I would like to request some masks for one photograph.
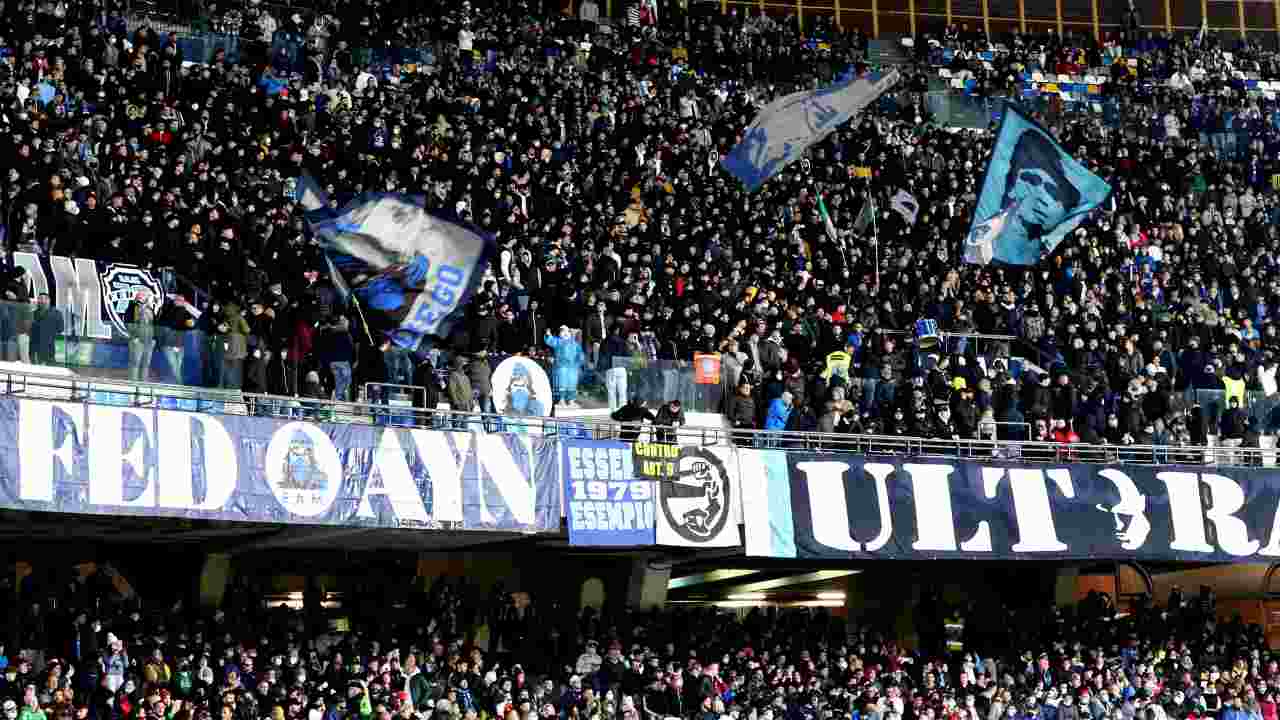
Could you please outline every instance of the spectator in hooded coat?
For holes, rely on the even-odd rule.
[[[451,410],[455,415],[455,427],[465,427],[464,417],[456,413],[468,413],[473,409],[475,401],[471,382],[467,367],[467,359],[461,356],[456,356],[453,361],[453,368],[449,376],[447,391]]]

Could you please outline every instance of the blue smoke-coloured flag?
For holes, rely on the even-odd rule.
[[[1012,105],[1006,105],[965,247],[965,262],[985,265],[990,262],[1012,265],[1032,265],[1053,252],[1064,237],[1081,223],[1090,211],[1104,203],[1112,190],[1109,185],[1074,159],[1041,127]]]
[[[745,132],[742,139],[721,162],[725,170],[739,179],[749,191],[754,191],[802,155],[807,148],[820,141],[894,85],[898,79],[898,71],[892,70],[882,75],[870,74],[858,78],[851,72],[827,88],[796,92],[779,99],[764,108]]]
[[[311,177],[299,178],[296,191],[299,202],[306,209],[309,229],[324,245],[335,284],[345,294],[356,296],[371,332],[409,350],[417,350],[424,338],[447,336],[479,282],[494,251],[493,239],[454,222],[436,217],[425,210],[423,197],[389,193],[363,193],[336,212],[328,207],[328,198]]]

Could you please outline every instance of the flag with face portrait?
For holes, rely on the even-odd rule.
[[[417,350],[424,338],[447,336],[479,282],[495,247],[492,239],[461,225],[427,213],[422,197],[390,193],[363,193],[338,210],[328,207],[328,198],[311,177],[302,177],[294,192],[307,213],[308,230],[323,243],[334,282],[344,295],[355,297],[370,332],[379,340],[386,338],[401,348]]]
[[[722,160],[722,167],[741,181],[748,191],[754,191],[804,154],[806,149],[821,140],[896,84],[898,77],[896,69],[882,75],[872,73],[858,78],[852,71],[828,87],[815,90],[804,90],[784,96],[762,109],[737,145]]]
[[[1068,154],[1044,129],[1011,105],[1007,104],[966,241],[966,261],[985,265],[990,262],[1012,265],[1033,265],[1053,252],[1064,237],[1079,225],[1091,211],[1106,201],[1112,187]]]

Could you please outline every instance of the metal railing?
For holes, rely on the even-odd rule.
[[[613,422],[586,417],[513,416],[415,407],[393,407],[383,404],[244,393],[237,391],[86,378],[68,375],[48,375],[0,369],[0,393],[9,397],[172,409],[221,414],[443,430],[515,433],[586,440],[661,441],[692,445],[732,445],[741,447],[823,453],[846,453],[880,456],[1020,462],[1034,464],[1060,464],[1065,463],[1159,465],[1173,464],[1254,467],[1275,467],[1277,457],[1273,436],[1263,436],[1262,447],[1115,445],[1068,444],[1048,442],[936,439],[915,437],[755,430],[708,426],[667,427]]]

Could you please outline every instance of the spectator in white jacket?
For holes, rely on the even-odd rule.
[[[580,675],[590,675],[595,673],[601,666],[603,661],[602,657],[598,654],[598,646],[596,640],[588,640],[586,644],[585,650],[578,658],[575,664],[575,672]]]
[[[1275,357],[1268,357],[1263,364],[1257,368],[1257,375],[1259,383],[1265,395],[1269,397],[1273,395],[1277,392],[1277,362]]]

